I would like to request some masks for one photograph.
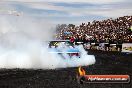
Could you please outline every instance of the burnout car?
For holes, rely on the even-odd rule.
[[[66,58],[65,55],[68,55],[70,58],[74,56],[80,58],[80,52],[78,48],[74,46],[75,45],[68,40],[53,40],[55,41],[51,41],[49,42],[49,46],[50,52],[48,53],[55,53],[59,54],[63,57]]]

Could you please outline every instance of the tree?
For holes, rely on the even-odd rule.
[[[71,24],[69,24],[68,27],[74,29],[75,27],[75,25]]]
[[[56,32],[59,32],[63,29],[67,28],[67,25],[65,24],[58,24],[56,27]]]

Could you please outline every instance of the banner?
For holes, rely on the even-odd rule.
[[[132,43],[123,43],[122,46],[122,52],[125,52],[132,53]]]
[[[100,43],[98,48],[99,50],[103,50],[104,52],[105,48],[105,43]]]
[[[85,45],[84,43],[84,48],[86,49],[90,49],[91,46],[90,43],[86,43]]]

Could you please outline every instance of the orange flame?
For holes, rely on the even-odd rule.
[[[84,76],[86,73],[84,69],[82,67],[81,69],[81,65],[78,69],[79,73],[80,76]]]

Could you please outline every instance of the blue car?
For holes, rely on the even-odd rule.
[[[78,48],[74,46],[75,45],[68,40],[56,40],[54,41],[50,41],[49,44],[50,53],[56,53],[61,55],[62,57],[64,53],[65,54],[66,54],[70,56],[70,58],[74,56],[81,58],[80,57],[80,52]]]

